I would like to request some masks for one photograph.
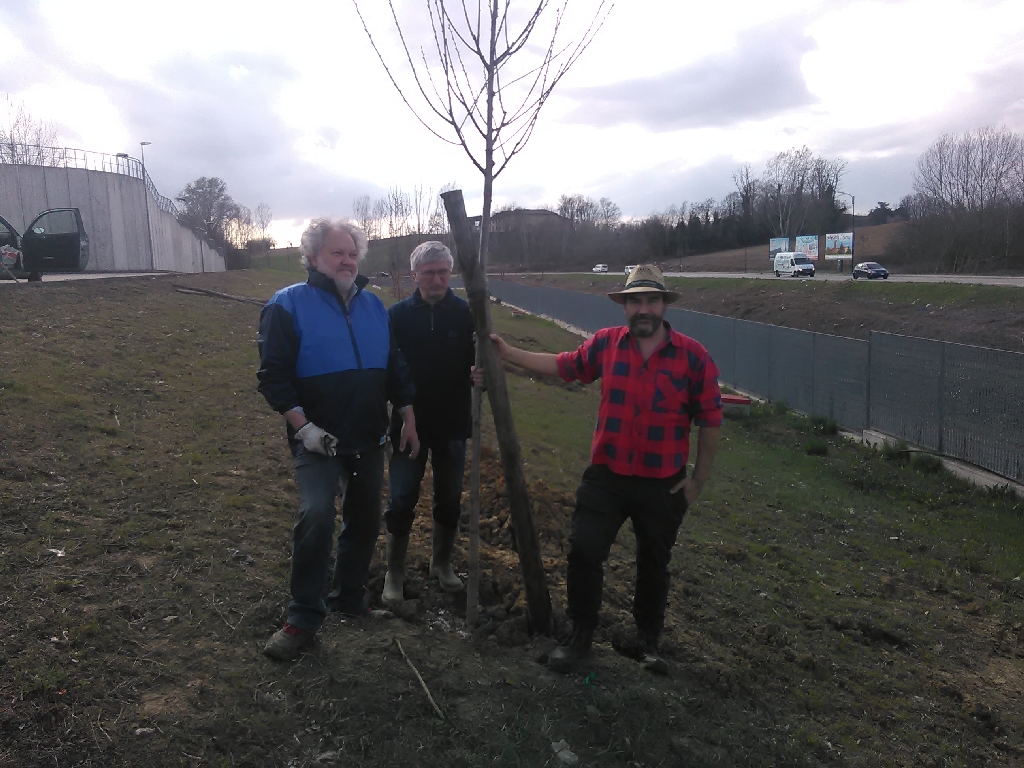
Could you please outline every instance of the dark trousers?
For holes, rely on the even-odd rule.
[[[603,565],[620,528],[627,518],[631,520],[636,541],[636,579],[633,612],[638,631],[656,639],[663,630],[669,583],[669,566],[672,548],[688,505],[682,490],[672,495],[669,490],[685,476],[685,470],[670,478],[656,479],[617,475],[605,466],[592,464],[585,471],[578,489],[571,530],[567,574],[568,613],[575,626],[585,629],[596,628],[602,599]]]
[[[386,527],[390,534],[406,537],[411,531],[429,451],[433,476],[433,519],[442,526],[449,528],[457,528],[461,510],[461,500],[466,449],[466,440],[440,441],[431,445],[422,445],[416,458],[412,458],[406,453],[394,452],[389,465],[389,497],[385,514]]]
[[[331,553],[336,512],[335,497],[342,493],[342,525],[340,530],[331,591],[328,598],[332,609],[357,615],[365,610],[364,595],[366,578],[380,529],[384,449],[375,449],[365,453],[332,458],[302,450],[295,460],[296,475],[301,497],[301,505],[293,529],[293,546],[291,580],[291,601],[288,611],[290,624],[311,632],[319,629],[328,611],[323,597]]]

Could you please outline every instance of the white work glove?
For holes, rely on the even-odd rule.
[[[337,438],[311,422],[308,422],[295,432],[295,437],[302,442],[306,450],[324,455],[328,457],[336,456]]]

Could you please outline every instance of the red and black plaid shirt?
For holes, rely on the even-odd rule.
[[[602,378],[601,402],[592,447],[592,463],[606,465],[616,474],[655,478],[671,477],[685,466],[688,458],[690,425],[717,427],[722,424],[721,394],[718,382],[719,371],[706,349],[695,340],[673,330],[665,323],[670,337],[644,361],[638,345],[626,326],[602,329],[573,352],[562,352],[557,358],[559,373],[565,381],[589,382]]]

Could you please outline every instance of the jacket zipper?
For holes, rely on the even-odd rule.
[[[363,366],[356,338],[349,314],[344,301],[339,294],[338,299],[339,305],[345,318],[346,322],[357,361],[358,369],[362,370]],[[361,291],[360,288],[352,299],[354,301]]]

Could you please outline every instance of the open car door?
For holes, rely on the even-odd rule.
[[[21,239],[14,227],[0,215],[0,279],[5,279],[9,277],[14,277],[13,272],[21,270]]]
[[[38,275],[44,272],[73,272],[85,270],[88,262],[88,239],[79,209],[75,208],[61,208],[44,211],[31,223],[22,237],[22,250],[25,270],[34,275]]]

